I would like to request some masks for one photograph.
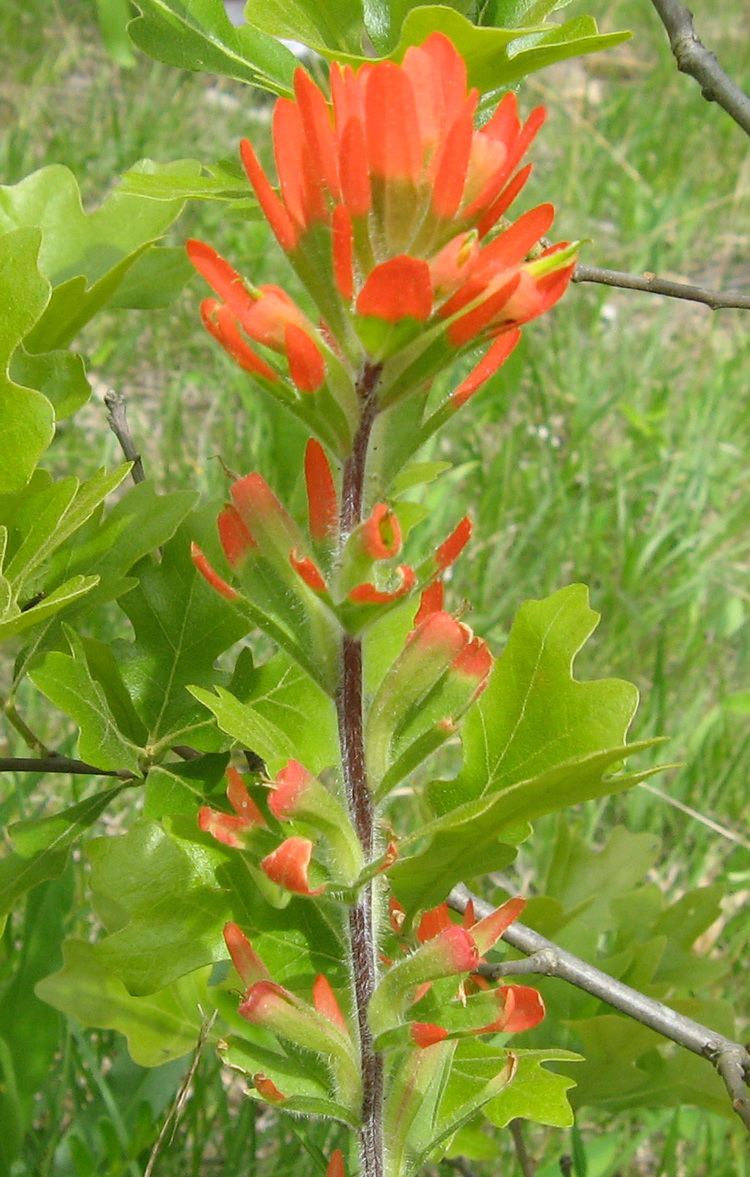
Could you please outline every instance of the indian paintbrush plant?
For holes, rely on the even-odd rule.
[[[188,256],[214,292],[200,307],[205,328],[264,392],[295,414],[311,434],[303,460],[308,519],[301,525],[257,472],[234,480],[217,528],[228,572],[217,571],[195,544],[192,560],[211,586],[292,658],[335,704],[341,758],[317,776],[293,757],[251,793],[236,768],[228,772],[229,812],[203,806],[199,827],[244,857],[252,885],[284,891],[325,908],[342,929],[346,983],[337,991],[322,973],[296,991],[279,984],[252,945],[252,928],[229,921],[223,934],[244,990],[238,1014],[270,1035],[292,1073],[298,1056],[316,1059],[318,1094],[260,1068],[251,1075],[256,1096],[290,1111],[331,1116],[348,1124],[359,1139],[358,1163],[333,1153],[328,1172],[393,1177],[413,1172],[514,1078],[518,1059],[505,1037],[535,1027],[545,1015],[541,996],[526,985],[489,984],[478,972],[480,962],[525,905],[514,898],[477,923],[469,909],[458,923],[443,903],[421,913],[405,911],[388,875],[402,854],[390,825],[393,791],[454,734],[488,683],[494,661],[488,646],[444,606],[444,581],[472,533],[468,514],[419,561],[405,559],[409,521],[387,494],[394,477],[415,450],[458,412],[512,353],[524,324],[548,310],[564,294],[575,264],[577,245],[541,243],[553,222],[553,206],[541,203],[509,224],[504,218],[531,173],[524,157],[545,118],[539,107],[523,122],[511,91],[482,126],[475,125],[479,92],[468,88],[465,62],[445,35],[435,34],[394,62],[330,68],[331,102],[301,67],[294,76],[294,97],[277,100],[272,119],[278,187],[272,186],[250,142],[242,142],[241,159],[259,204],[317,311],[315,321],[278,285],[255,286],[206,242],[189,241]],[[447,1115],[441,1103],[459,1044],[478,1034],[499,1042],[495,1074]],[[393,664],[367,682],[368,639],[397,612],[409,625]],[[470,353],[474,366],[449,394],[434,404],[433,379]]]

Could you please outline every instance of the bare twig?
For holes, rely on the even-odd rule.
[[[131,470],[131,476],[136,485],[146,479],[141,457],[135,445],[127,419],[126,406],[126,401],[123,394],[113,389],[109,389],[104,395],[108,422],[118,441],[126,459],[133,463]]]
[[[667,1039],[709,1060],[718,1071],[728,1090],[735,1111],[750,1133],[750,1100],[744,1085],[750,1085],[750,1051],[744,1046],[681,1014],[660,1002],[648,997],[569,952],[522,924],[513,923],[503,935],[503,939],[515,949],[535,959],[540,975],[559,978],[591,994],[612,1007],[652,1029]],[[454,909],[463,912],[471,898],[478,916],[485,916],[493,910],[490,905],[474,896],[463,885],[452,890],[447,901]],[[503,975],[509,972],[507,962]]]
[[[750,310],[750,294],[743,294],[739,292],[719,292],[691,284],[676,282],[658,277],[650,273],[639,275],[603,268],[592,267],[578,264],[573,274],[573,281],[580,283],[596,283],[624,289],[628,289],[700,303],[714,310],[733,308]]]
[[[132,780],[137,779],[136,774],[126,770],[109,770],[100,768],[83,761],[52,753],[48,756],[36,758],[14,757],[0,757],[0,772],[32,772],[81,775],[91,775],[117,777],[122,780]]]
[[[509,1125],[519,1166],[523,1177],[535,1177],[537,1167],[536,1164],[528,1152],[522,1119],[513,1119]]]
[[[725,73],[713,53],[704,46],[696,34],[692,13],[680,0],[652,0],[653,5],[667,33],[671,49],[680,71],[693,77],[699,83],[704,98],[721,106],[746,133],[750,136],[750,97]]]
[[[156,1162],[171,1129],[170,1142],[173,1138],[180,1116],[189,1097],[191,1088],[200,1059],[204,1047],[217,1016],[217,1011],[214,1011],[202,1024],[191,1062],[162,1126],[151,1153],[143,1177],[152,1177]]]

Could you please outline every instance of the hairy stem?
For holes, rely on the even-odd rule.
[[[362,1177],[382,1177],[384,1169],[382,1120],[383,1090],[383,1059],[374,1049],[367,1015],[368,1005],[378,979],[377,951],[373,917],[373,884],[369,883],[361,892],[349,915],[350,950],[356,1013],[359,1035],[363,1092],[361,1143]],[[374,846],[374,806],[367,779],[364,745],[362,646],[359,638],[347,634],[342,638],[340,683],[337,699],[337,711],[343,775],[350,814],[367,859],[371,858]],[[376,410],[376,389],[381,367],[376,365],[365,365],[357,385],[362,407],[362,417],[344,472],[340,521],[341,543],[361,519],[368,447]]]

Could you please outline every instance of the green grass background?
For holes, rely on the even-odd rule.
[[[643,693],[635,738],[666,732],[681,768],[623,797],[585,807],[574,819],[594,845],[617,823],[659,834],[664,844],[656,879],[673,899],[685,888],[721,881],[729,896],[713,950],[738,961],[734,1002],[747,1011],[745,906],[750,893],[748,625],[750,316],[580,284],[548,318],[527,328],[522,351],[435,443],[430,454],[453,461],[455,470],[429,489],[430,527],[437,536],[455,520],[457,498],[471,506],[479,538],[454,573],[452,602],[471,601],[471,623],[499,648],[520,602],[578,579],[587,583],[603,622],[579,663],[580,676],[619,675],[636,681]],[[674,68],[663,32],[647,0],[590,1],[571,10],[592,12],[604,28],[632,27],[635,37],[615,52],[553,68],[522,86],[521,105],[548,104],[550,118],[534,153],[537,168],[524,205],[552,197],[558,207],[557,236],[589,238],[585,261],[727,288],[747,288],[750,277],[750,154],[743,133]],[[73,167],[89,206],[138,158],[212,160],[233,154],[242,134],[265,135],[268,102],[238,84],[182,73],[139,58],[131,69],[116,66],[102,47],[93,3],[5,0],[0,5],[0,179],[9,184],[48,162]],[[82,477],[119,456],[106,427],[100,393],[111,385],[127,393],[130,422],[149,474],[162,488],[189,485],[218,494],[224,482],[219,456],[234,470],[262,469],[283,492],[290,490],[300,434],[264,405],[199,328],[197,279],[168,311],[109,313],[91,323],[79,345],[90,358],[98,393],[60,432],[45,464]],[[180,1078],[181,1065],[142,1074],[128,1060],[120,1039],[70,1028],[39,1101],[38,1132],[28,1151],[29,1175],[135,1174]],[[530,1145],[552,1174],[562,1151],[575,1151],[578,1177],[639,1174],[728,1177],[749,1172],[741,1135],[726,1120],[685,1109],[624,1114],[616,1122],[584,1114],[579,1137],[533,1132]],[[208,1056],[198,1067],[194,1092],[157,1174],[282,1174],[305,1171],[297,1125],[260,1121]],[[193,204],[171,235],[176,243],[191,233],[208,239],[256,282],[288,279],[264,228],[212,204]],[[739,79],[750,80],[739,6],[695,4],[701,34]],[[552,841],[552,823],[541,822],[519,861],[520,876],[533,891],[534,861]],[[489,1176],[516,1172],[510,1144],[502,1140],[496,1160],[474,1167]]]

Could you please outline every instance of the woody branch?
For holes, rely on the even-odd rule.
[[[503,939],[514,948],[527,955],[528,960],[503,962],[486,970],[492,976],[507,976],[516,973],[530,973],[559,978],[590,994],[684,1048],[707,1059],[713,1064],[726,1086],[734,1110],[750,1133],[750,1053],[746,1047],[681,1014],[607,974],[522,924],[516,922],[503,933]],[[471,899],[480,918],[492,911],[492,906],[474,896],[462,885],[450,892],[448,904],[462,913]]]

